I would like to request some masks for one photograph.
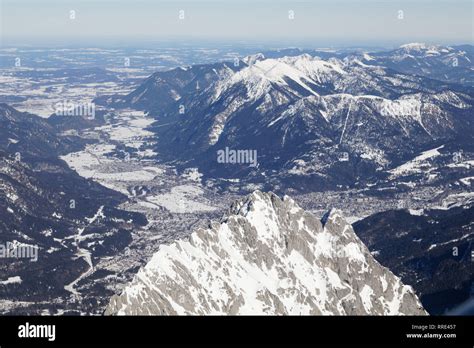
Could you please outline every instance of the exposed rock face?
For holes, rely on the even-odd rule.
[[[146,266],[140,270],[131,283],[120,294],[112,298],[105,314],[132,315],[172,315],[176,314],[197,315],[219,314],[324,315],[421,315],[426,314],[411,287],[403,285],[399,279],[376,261],[355,234],[350,224],[346,222],[339,211],[334,210],[326,214],[322,221],[302,209],[289,197],[280,198],[272,193],[256,192],[232,204],[228,214],[218,223],[214,223],[207,229],[196,230],[187,240],[181,240],[169,245],[163,245]]]

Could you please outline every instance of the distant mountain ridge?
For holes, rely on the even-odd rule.
[[[198,167],[206,178],[240,179],[252,183],[275,182],[270,186],[294,184],[307,190],[349,185],[386,176],[386,172],[428,149],[447,143],[455,142],[455,148],[468,150],[473,141],[472,134],[465,129],[474,129],[471,116],[474,103],[474,89],[472,85],[446,82],[395,70],[385,60],[387,56],[393,57],[396,53],[380,53],[381,61],[367,54],[339,56],[322,59],[307,53],[267,59],[263,53],[235,62],[201,65],[155,73],[129,95],[102,97],[97,102],[116,107],[134,107],[147,110],[158,120],[150,129],[156,133],[158,140],[156,150],[163,161],[171,162],[179,167]],[[216,151],[226,148],[257,150],[259,166],[254,169],[244,165],[222,165],[216,162]],[[432,59],[425,52],[434,48],[423,46],[407,46],[398,50],[423,52],[423,59]],[[444,51],[468,58],[454,49],[439,49],[443,61]],[[343,163],[338,159],[347,156]]]
[[[370,63],[386,66],[407,74],[415,74],[447,82],[458,83],[470,87],[474,86],[474,46],[470,45],[445,46],[439,45],[430,45],[422,43],[413,43],[400,46],[400,48],[387,52],[376,53],[372,55],[373,61]]]

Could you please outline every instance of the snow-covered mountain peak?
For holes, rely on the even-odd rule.
[[[281,200],[276,194],[256,192],[235,202],[220,223],[212,223],[209,228],[196,230],[188,240],[181,240],[169,245],[163,245],[146,266],[140,270],[133,280],[120,295],[112,298],[105,314],[326,314],[425,314],[412,289],[402,284],[398,278],[375,261],[368,250],[353,232],[351,225],[344,220],[340,211],[334,210],[329,215],[329,219],[324,226],[319,219],[302,209],[288,196]]]
[[[303,81],[306,76],[301,71],[279,59],[267,59],[260,60],[237,72],[227,79],[221,80],[216,89],[217,92],[215,98],[216,99],[225,91],[237,85],[242,84],[246,87],[248,98],[254,100],[259,98],[270,90],[272,84],[284,86],[287,85],[287,80],[289,79],[294,81],[310,92],[314,93]]]
[[[417,50],[419,51],[427,49],[429,47],[427,44],[423,43],[409,43],[401,45],[400,44],[399,48],[407,50]]]
[[[318,95],[311,87],[310,84],[322,84],[335,78],[340,75],[346,74],[342,67],[342,63],[336,60],[331,61],[327,61],[305,54],[297,56],[289,56],[275,59],[273,58],[255,60],[254,63],[238,71],[228,78],[220,81],[216,89],[217,93],[214,99],[217,99],[223,92],[236,85],[241,84],[246,86],[248,98],[256,100],[269,91],[272,85],[278,85],[286,88],[291,80],[312,95]]]
[[[251,65],[258,61],[266,59],[263,53],[257,53],[255,54],[249,55],[243,58],[242,60],[245,64],[250,65]]]
[[[439,45],[431,45],[424,43],[410,43],[399,46],[399,50],[416,56],[422,55],[423,56],[437,56],[451,52],[453,50],[451,47],[447,47]]]
[[[266,206],[271,206],[271,202],[274,197],[278,197],[272,193],[264,194],[260,191],[257,190],[242,199],[237,201],[233,203],[230,209],[230,215],[238,215],[247,216],[250,211],[257,209],[256,207],[261,206],[265,207]]]

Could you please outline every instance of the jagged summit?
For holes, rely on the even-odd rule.
[[[354,233],[350,224],[346,222],[338,210],[332,211],[324,226],[319,219],[302,209],[289,197],[280,198],[274,194],[257,191],[233,203],[228,213],[219,223],[212,223],[208,229],[200,229],[191,234],[190,239],[177,241],[170,245],[163,245],[146,266],[140,270],[131,283],[125,287],[122,293],[112,298],[105,314],[131,315],[135,314],[150,315],[196,314],[200,315],[219,314],[266,314],[281,315],[285,314],[358,315],[411,314],[420,315],[425,313],[412,289],[402,284],[398,278],[375,261],[367,249]]]

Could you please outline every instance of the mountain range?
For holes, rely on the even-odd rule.
[[[197,167],[206,179],[240,180],[269,190],[281,187],[307,191],[341,187],[362,187],[371,181],[388,179],[391,170],[414,158],[424,151],[445,145],[451,155],[457,151],[472,153],[473,135],[465,129],[473,129],[472,116],[474,89],[464,78],[473,72],[469,63],[473,49],[417,45],[404,45],[398,50],[378,54],[356,53],[320,58],[316,52],[299,54],[298,49],[285,56],[258,54],[235,61],[179,68],[153,74],[129,95],[102,96],[94,102],[111,107],[131,107],[146,110],[157,119],[149,129],[156,134],[158,158],[180,168]],[[216,152],[227,148],[237,150],[252,150],[258,153],[258,167],[251,166],[247,163],[218,163]],[[414,63],[409,64],[399,57],[403,52],[421,61],[434,60],[450,71],[469,71],[440,81],[424,70],[439,71],[439,66],[427,62],[423,68]],[[458,63],[454,66],[447,64],[455,57]]]
[[[323,314],[327,315],[442,314],[472,296],[472,186],[474,170],[472,46],[443,46],[409,43],[394,50],[371,52],[352,50],[325,51],[290,49],[265,52],[222,62],[189,66],[153,73],[128,94],[98,96],[94,101],[98,108],[94,119],[54,114],[45,119],[0,103],[0,239],[16,246],[37,246],[38,260],[0,259],[0,312],[19,314],[45,313],[100,314],[138,314]],[[202,217],[185,211],[195,203],[192,196],[212,193],[226,199],[251,192],[236,201],[221,219],[191,233],[177,228]],[[112,151],[107,154],[106,172],[121,185],[99,184],[93,176],[81,177],[81,156],[71,168],[62,160],[94,143]],[[142,162],[164,165],[145,177],[127,181]],[[124,288],[120,287],[146,260],[142,246],[158,251]],[[352,226],[339,210],[330,208],[340,203],[358,218]],[[158,195],[185,209],[171,213]],[[132,262],[123,262],[133,240],[137,241]],[[321,220],[308,211],[320,211],[322,203],[327,212]],[[183,182],[181,195],[173,195],[174,185]],[[108,77],[93,69],[93,77],[101,81]],[[122,164],[123,154],[132,155],[134,162]],[[91,69],[71,71],[79,79]],[[338,193],[347,193],[342,203],[333,201]],[[152,239],[139,239],[143,226]],[[177,234],[162,240],[153,233]],[[153,231],[154,225],[166,230],[167,223],[174,227],[166,231]],[[264,191],[293,195],[282,198]],[[129,169],[121,174],[121,165]]]
[[[120,295],[112,297],[105,314],[132,315],[207,315],[211,314],[328,315],[422,315],[426,314],[413,290],[404,284],[386,268],[375,261],[368,250],[355,234],[350,224],[345,221],[340,211],[333,210],[327,213],[321,221],[301,208],[289,197],[280,198],[272,193],[264,193],[257,191],[233,203],[228,213],[218,222],[211,223],[209,228],[196,230],[185,240],[179,240],[169,245],[162,245],[146,266],[139,271],[130,284],[126,286]]]

